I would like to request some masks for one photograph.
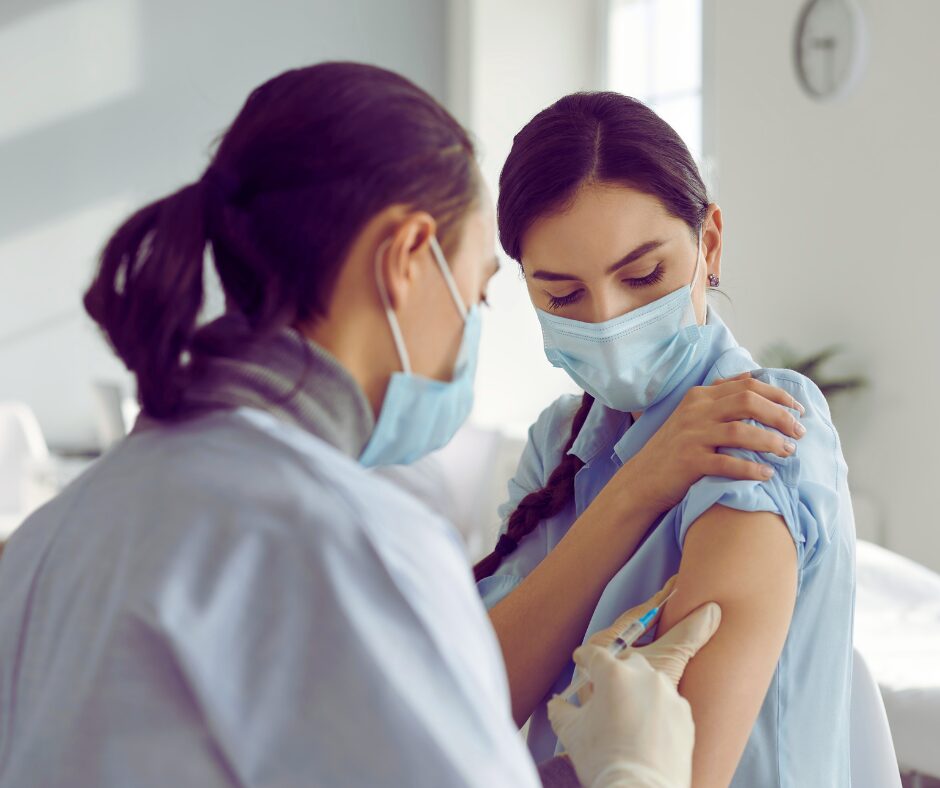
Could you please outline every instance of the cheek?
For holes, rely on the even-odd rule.
[[[406,315],[400,315],[401,327],[414,372],[420,375],[441,380],[450,379],[463,335],[464,324],[446,287],[442,285],[426,293],[423,299],[416,299]],[[458,288],[463,288],[458,281]]]
[[[480,291],[482,275],[479,266],[464,260],[459,260],[460,264],[452,267],[451,272],[458,290],[463,299],[464,305],[469,306],[477,302]],[[447,298],[452,302],[448,289]]]

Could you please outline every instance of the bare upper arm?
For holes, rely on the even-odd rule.
[[[723,616],[718,632],[690,663],[678,689],[690,701],[696,726],[696,742],[693,760],[693,785],[697,788],[725,787],[730,783],[766,694],[787,634],[795,602],[797,583],[797,555],[795,546],[781,516],[767,512],[743,512],[716,505],[704,513],[688,531],[678,577],[677,592],[665,608],[660,626],[661,635],[696,608],[709,601],[719,602]]]

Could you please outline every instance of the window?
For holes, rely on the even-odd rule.
[[[647,104],[672,126],[683,139],[698,162],[703,161],[702,84],[703,61],[702,56],[702,0],[607,0],[607,35],[604,77],[607,88],[636,98]]]

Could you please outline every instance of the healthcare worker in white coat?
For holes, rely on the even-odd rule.
[[[143,413],[131,435],[16,531],[0,559],[0,787],[297,786],[536,786],[541,778],[512,722],[504,665],[454,528],[364,466],[411,461],[446,442],[468,415],[486,281],[495,269],[493,211],[465,132],[431,97],[397,74],[360,64],[332,63],[287,72],[256,89],[223,138],[203,178],[133,214],[108,241],[84,304],[136,380]],[[589,645],[576,655],[596,690],[581,708],[555,700],[552,715],[569,756],[541,766],[544,785],[688,785],[693,731],[688,705],[674,690],[686,662],[718,627],[719,610],[713,605],[699,609],[666,638],[621,662]],[[200,320],[207,246],[226,295],[225,315],[207,324]],[[647,468],[696,464],[677,438],[675,460],[665,444],[651,448]]]

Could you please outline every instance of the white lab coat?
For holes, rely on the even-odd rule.
[[[71,788],[174,786],[434,786],[538,786],[538,777],[511,719],[507,682],[500,653],[454,529],[408,496],[315,436],[257,409],[217,412],[171,428],[154,427],[134,433],[14,534],[0,563],[0,788],[67,785]]]

